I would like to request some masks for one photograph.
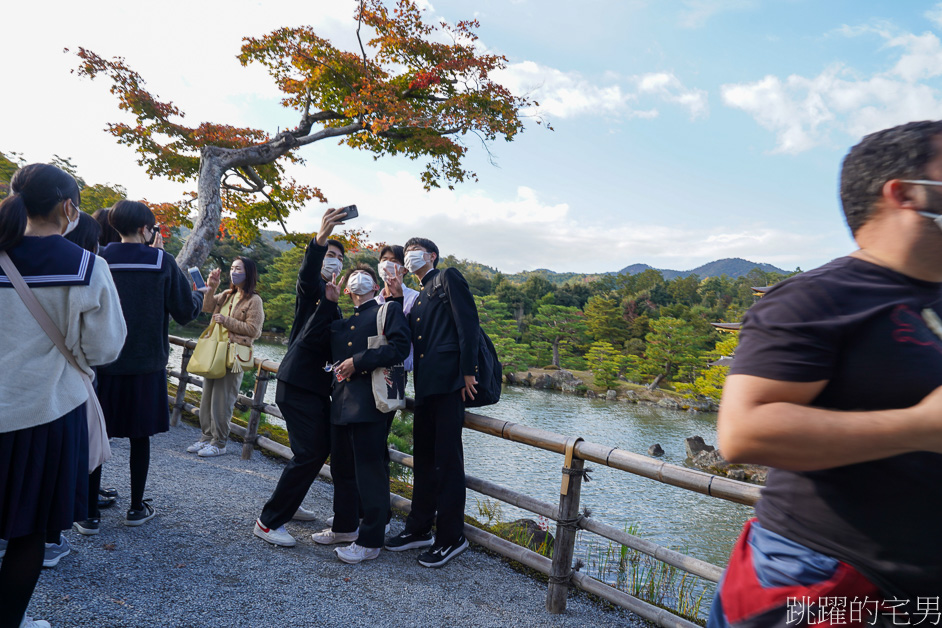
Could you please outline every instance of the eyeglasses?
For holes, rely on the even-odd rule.
[[[942,181],[928,180],[899,180],[903,183],[911,184],[915,185],[938,186],[942,186]]]

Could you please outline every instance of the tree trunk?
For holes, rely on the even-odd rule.
[[[220,149],[209,146],[202,149],[198,187],[198,214],[194,221],[193,227],[176,259],[179,266],[184,269],[201,266],[207,259],[218,234],[221,221],[222,203],[220,190],[222,177],[227,167]]]
[[[560,368],[559,348],[560,338],[556,337],[553,343],[553,354],[552,363],[555,367]]]
[[[657,375],[650,385],[649,383],[648,389],[653,391],[653,390],[657,389],[660,383],[666,375],[662,373]]]

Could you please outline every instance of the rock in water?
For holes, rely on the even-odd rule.
[[[654,444],[649,447],[648,454],[650,456],[656,457],[664,455],[664,451],[660,444]]]
[[[617,391],[615,390],[607,390],[606,395],[606,399],[610,401],[615,401],[617,398]]]
[[[714,451],[715,447],[706,444],[701,436],[695,436],[685,439],[685,443],[687,455],[688,458],[693,459],[701,452],[705,451],[709,452]]]
[[[498,530],[503,537],[512,539],[513,541],[534,551],[548,550],[548,555],[551,555],[554,542],[554,538],[552,534],[545,530],[541,529],[538,523],[531,519],[520,519],[510,523],[498,525]]]

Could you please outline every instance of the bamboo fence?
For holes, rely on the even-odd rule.
[[[551,613],[564,613],[569,586],[573,586],[627,609],[660,626],[674,628],[693,628],[696,624],[573,569],[573,556],[577,531],[584,530],[647,555],[670,566],[712,582],[718,582],[723,570],[719,567],[643,539],[579,513],[583,466],[587,462],[607,466],[665,484],[740,504],[755,505],[761,489],[757,486],[670,464],[624,450],[486,416],[467,412],[464,427],[505,440],[559,454],[564,457],[560,486],[560,502],[554,505],[482,479],[466,476],[468,488],[498,500],[555,521],[557,525],[552,559],[466,524],[465,533],[468,539],[549,577],[546,608]],[[256,380],[252,398],[239,394],[237,403],[250,410],[247,428],[230,422],[231,430],[243,439],[242,459],[249,460],[255,445],[290,460],[293,454],[289,448],[257,433],[262,413],[284,419],[278,408],[264,402],[268,386],[278,371],[278,362],[255,358]],[[202,387],[202,379],[187,373],[187,365],[197,341],[170,335],[170,342],[183,348],[180,370],[168,373],[179,382],[176,396],[168,396],[173,408],[170,425],[177,425],[184,410],[198,415],[199,408],[184,401],[187,384]],[[412,457],[390,449],[391,460],[411,468],[413,464]],[[406,511],[411,507],[411,501],[391,493],[391,505]],[[325,466],[321,474],[330,478],[329,468]]]

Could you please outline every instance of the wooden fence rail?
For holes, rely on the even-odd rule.
[[[561,476],[559,505],[553,505],[482,479],[466,476],[467,486],[472,490],[555,521],[557,525],[552,560],[467,524],[464,531],[470,540],[548,576],[549,580],[546,607],[552,613],[564,613],[569,586],[574,586],[628,609],[661,626],[675,628],[692,628],[695,624],[573,569],[573,555],[578,530],[584,530],[647,555],[670,566],[716,583],[723,572],[720,567],[659,545],[580,514],[580,495],[585,463],[590,462],[630,473],[672,486],[741,504],[754,505],[759,497],[760,487],[656,460],[639,454],[478,414],[466,412],[464,427],[489,435],[562,455],[564,459]],[[230,422],[231,430],[244,440],[242,459],[250,459],[255,445],[289,459],[294,455],[289,448],[257,433],[262,413],[284,419],[277,407],[265,403],[267,388],[278,369],[278,362],[255,358],[256,380],[252,398],[239,394],[238,403],[251,411],[247,428]],[[183,348],[180,371],[168,371],[178,382],[177,394],[167,398],[173,406],[171,425],[177,425],[184,410],[199,414],[199,408],[185,401],[186,384],[202,387],[202,379],[188,374],[186,369],[196,341],[170,336],[170,342]],[[391,460],[408,467],[413,467],[412,457],[390,449]],[[411,501],[391,493],[391,505],[407,511],[411,508]],[[330,477],[329,467],[325,467],[321,474]]]

